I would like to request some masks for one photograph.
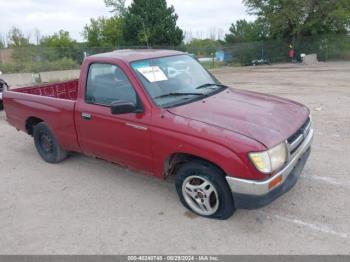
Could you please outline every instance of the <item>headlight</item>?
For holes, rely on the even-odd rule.
[[[259,152],[249,153],[249,156],[251,160],[254,165],[260,172],[268,174],[273,172],[277,170],[283,166],[286,163],[287,159],[287,150],[285,142],[280,144],[268,150],[263,152]]]

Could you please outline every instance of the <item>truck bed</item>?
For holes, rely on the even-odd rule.
[[[72,100],[76,100],[77,98],[77,94],[79,79],[64,82],[48,84],[37,86],[25,87],[21,88],[17,88],[10,90],[12,91],[21,93],[25,93],[34,95],[50,97],[61,99]]]
[[[73,80],[65,82],[48,84],[37,86],[18,88],[15,87],[10,90],[5,92],[3,96],[6,113],[8,122],[19,130],[26,132],[28,132],[28,125],[34,121],[42,121],[48,124],[50,128],[54,131],[60,143],[65,149],[73,151],[80,151],[76,134],[75,123],[75,106],[77,98],[78,80]]]

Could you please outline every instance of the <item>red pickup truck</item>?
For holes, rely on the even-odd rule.
[[[182,204],[197,214],[208,218],[225,219],[231,216],[236,208],[252,209],[266,205],[293,187],[297,180],[309,156],[313,135],[309,110],[299,103],[269,95],[235,89],[222,85],[193,58],[183,52],[159,50],[124,50],[87,57],[83,63],[79,80],[24,88],[13,88],[3,94],[4,104],[8,123],[34,137],[34,142],[39,155],[48,163],[57,163],[65,159],[69,152],[78,152],[112,162],[163,179],[175,174],[176,189]]]

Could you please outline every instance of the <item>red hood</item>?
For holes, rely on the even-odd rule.
[[[214,96],[212,96],[204,100],[181,106],[169,109],[169,112],[187,118],[230,130],[251,138],[261,143],[270,148],[280,143],[288,138],[300,128],[305,122],[309,115],[309,110],[304,106],[298,103],[285,99],[277,97],[253,92],[229,89]]]

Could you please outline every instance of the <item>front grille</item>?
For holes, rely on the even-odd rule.
[[[293,155],[297,150],[309,133],[311,128],[311,120],[309,117],[306,122],[291,136],[287,139],[287,141],[289,145],[290,154]]]

